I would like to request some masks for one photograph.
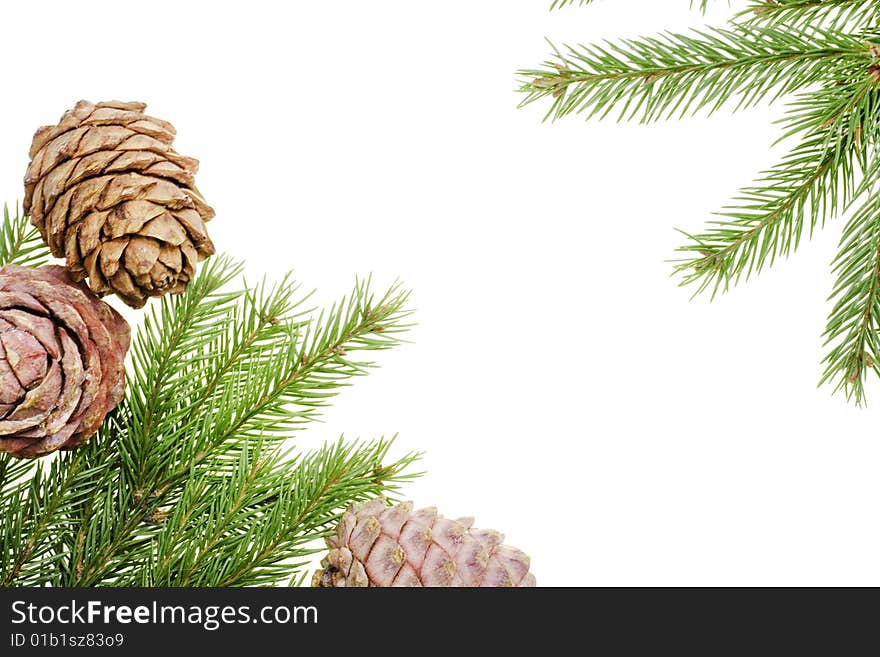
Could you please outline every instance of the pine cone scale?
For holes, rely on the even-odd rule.
[[[204,224],[215,215],[193,183],[199,161],[176,153],[172,146],[176,132],[171,124],[144,114],[144,103],[91,103],[82,101],[64,115],[56,126],[38,129],[31,146],[31,160],[25,179],[25,209],[56,257],[63,257],[76,280],[85,280],[98,295],[115,293],[132,307],[141,307],[149,297],[182,292],[194,275],[197,262],[215,253]]]
[[[389,536],[383,535],[373,544],[364,562],[365,570],[371,582],[375,582],[377,586],[390,586],[406,561],[403,549]]]
[[[417,522],[405,525],[400,534],[400,542],[409,557],[409,561],[413,568],[417,570],[421,568],[431,543],[431,530]]]

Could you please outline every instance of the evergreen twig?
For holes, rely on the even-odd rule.
[[[865,399],[864,382],[869,371],[880,372],[880,337],[878,333],[880,329],[880,194],[875,187],[861,207],[854,213],[843,230],[839,251],[833,265],[837,278],[832,295],[834,304],[828,319],[825,335],[828,353],[822,362],[826,365],[821,381],[833,383],[835,390],[844,390],[847,396],[860,405]]]
[[[880,329],[880,233],[876,219],[880,206],[874,184],[880,172],[878,146],[880,135],[880,4],[874,0],[751,0],[726,27],[554,49],[554,56],[539,68],[521,70],[523,106],[545,99],[549,105],[545,118],[559,119],[572,114],[601,118],[615,112],[618,119],[648,122],[730,107],[734,110],[796,94],[784,117],[782,139],[797,139],[792,151],[740,193],[703,232],[685,234],[689,241],[678,250],[685,255],[674,263],[683,283],[714,295],[794,251],[805,237],[862,198],[867,198],[846,225],[834,268],[838,278],[832,296],[834,303],[825,333],[828,350],[822,382],[831,382],[858,403],[863,403],[865,373],[878,368],[877,333]],[[553,8],[575,3],[570,0],[556,1]]]
[[[659,36],[569,47],[563,52],[555,49],[555,58],[544,63],[543,68],[522,70],[518,73],[524,78],[520,90],[525,96],[521,107],[548,97],[552,101],[546,116],[557,119],[573,114],[603,118],[619,107],[618,119],[648,122],[696,113],[702,109],[710,113],[733,101],[737,110],[765,100],[773,101],[786,94],[859,67],[867,69],[873,57],[863,38],[831,30],[804,30],[761,26],[734,25],[727,28],[711,28],[686,34],[667,33]]]
[[[8,205],[4,205],[3,209],[2,224],[0,224],[0,266],[8,264],[16,264],[22,266],[38,266],[46,262],[51,256],[48,248],[41,238],[37,229],[31,225],[28,218],[20,212],[18,206],[16,206],[14,215],[10,213]]]
[[[291,433],[310,421],[351,378],[365,374],[374,364],[355,355],[395,347],[408,327],[408,293],[398,285],[377,296],[369,280],[357,282],[353,293],[327,311],[315,314],[302,307],[307,297],[288,276],[275,285],[235,286],[242,267],[225,257],[216,257],[204,264],[183,295],[154,302],[136,333],[131,347],[125,399],[88,444],[70,453],[38,461],[19,461],[0,454],[0,586],[190,585],[209,586],[270,584],[298,580],[312,541],[321,536],[344,506],[367,497],[392,493],[398,484],[414,476],[407,471],[417,455],[388,460],[391,441],[340,441],[309,453],[292,452],[285,446]],[[17,216],[0,226],[0,262],[37,263],[47,254],[26,228],[26,219]]]
[[[752,0],[746,8],[737,13],[737,18],[745,22],[783,25],[805,29],[822,26],[839,30],[862,31],[875,26],[880,13],[880,7],[875,0]]]
[[[786,256],[797,248],[805,232],[812,236],[814,229],[849,204],[865,164],[865,145],[860,135],[873,133],[880,125],[880,97],[869,79],[856,80],[801,97],[786,120],[788,127],[786,137],[801,134],[806,136],[783,161],[765,173],[757,184],[741,191],[734,204],[721,213],[722,219],[712,223],[706,232],[689,236],[690,243],[678,249],[689,256],[676,263],[675,271],[682,275],[682,284],[696,284],[697,293],[709,288],[713,294],[727,289],[728,285],[772,265],[778,256]]]
[[[595,0],[552,0],[551,9],[556,9],[577,4],[577,5],[582,6],[592,4]],[[704,11],[708,4],[709,0],[691,0],[691,6],[697,6]]]

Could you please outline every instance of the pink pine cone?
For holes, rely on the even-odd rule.
[[[53,265],[36,268],[7,265],[0,270],[0,451],[22,458],[40,457],[61,449],[70,450],[84,444],[99,428],[107,415],[122,398],[124,386],[124,361],[130,340],[130,329],[124,319],[83,284],[74,281],[66,269]]]
[[[315,573],[312,583],[313,587],[532,587],[536,585],[535,577],[529,572],[530,558],[522,551],[502,544],[504,537],[500,532],[472,528],[473,518],[447,519],[437,514],[436,508],[425,508],[414,512],[412,503],[408,502],[389,507],[383,497],[350,507],[344,514],[334,535],[326,540],[331,550],[321,562],[323,569]]]

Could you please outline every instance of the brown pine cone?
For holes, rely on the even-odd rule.
[[[59,449],[72,449],[84,443],[96,432],[106,416],[122,398],[124,387],[123,361],[130,343],[130,328],[123,318],[81,283],[74,282],[63,267],[55,266],[30,268],[8,265],[0,270],[0,451],[27,458],[42,456]]]
[[[148,297],[182,292],[193,277],[196,263],[215,252],[204,223],[215,215],[193,183],[199,161],[177,154],[171,146],[176,133],[171,124],[144,114],[145,103],[81,101],[63,115],[58,125],[41,127],[34,136],[25,182],[24,209],[56,257],[65,258],[74,280],[88,279],[88,284],[99,296],[114,292],[129,306],[142,308]]]
[[[535,587],[535,577],[529,572],[530,558],[522,551],[503,544],[504,536],[499,532],[472,528],[473,518],[447,519],[439,515],[434,507],[415,511],[409,502],[390,507],[382,497],[348,508],[340,521],[335,535],[326,540],[330,551],[320,564],[324,567],[313,575],[312,586],[321,588],[358,587]]]

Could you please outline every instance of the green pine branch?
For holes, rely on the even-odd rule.
[[[595,1],[593,0],[553,0],[551,6],[551,10],[557,9],[577,4],[579,6],[583,6],[591,4]],[[708,4],[709,0],[691,0],[691,6],[698,6],[701,10],[705,10]]]
[[[823,361],[825,368],[821,381],[831,383],[835,390],[843,390],[848,398],[860,405],[865,401],[865,381],[870,371],[880,374],[880,281],[880,190],[874,187],[866,200],[850,219],[844,229],[838,253],[833,264],[836,280],[831,297],[834,304],[829,316],[824,336],[828,352]],[[870,173],[873,181],[880,169],[876,164]]]
[[[880,107],[874,81],[866,75],[851,82],[843,81],[812,94],[805,94],[795,103],[786,121],[785,137],[803,135],[802,140],[779,164],[763,174],[757,184],[742,190],[735,204],[721,213],[722,219],[714,222],[702,233],[689,236],[689,243],[679,248],[688,256],[676,263],[675,271],[682,275],[682,284],[695,284],[698,293],[708,289],[714,294],[772,264],[780,256],[787,256],[797,248],[805,232],[812,236],[814,229],[845,207],[852,199],[864,165],[865,150],[862,135],[873,135],[880,126]]]
[[[790,92],[816,84],[862,65],[865,69],[874,58],[862,38],[828,29],[807,31],[763,26],[734,25],[726,29],[712,28],[687,34],[666,33],[660,36],[569,47],[563,52],[556,50],[554,59],[546,61],[541,68],[518,71],[524,79],[520,88],[525,97],[519,106],[525,106],[543,99],[551,100],[546,117],[557,119],[573,114],[603,118],[617,108],[619,120],[653,121],[692,114],[704,109],[710,113],[729,103],[735,103],[735,109],[747,107],[764,100],[774,100]]]
[[[412,462],[412,456],[389,466],[384,465],[390,443],[381,441],[364,444],[339,442],[302,457],[289,460],[277,457],[262,458],[259,447],[256,454],[241,452],[234,474],[219,481],[191,480],[171,515],[163,523],[150,559],[131,582],[154,586],[250,586],[273,584],[307,564],[302,560],[316,552],[312,542],[330,530],[338,519],[338,510],[353,501],[373,496],[380,490],[390,491],[409,476],[398,474]],[[204,486],[211,486],[215,492],[210,496],[205,495]]]
[[[221,256],[206,262],[184,295],[155,301],[136,334],[131,347],[125,399],[88,444],[71,453],[37,462],[18,462],[5,455],[0,460],[0,585],[221,585],[269,583],[296,579],[309,545],[350,501],[391,492],[408,474],[414,455],[387,462],[389,442],[342,442],[311,453],[291,455],[284,447],[291,433],[313,419],[353,377],[365,374],[375,363],[359,354],[395,347],[408,327],[408,293],[397,285],[376,295],[369,281],[358,282],[353,293],[327,311],[316,314],[302,307],[307,298],[288,277],[275,285],[235,286],[241,267]]]
[[[748,6],[735,14],[737,22],[777,23],[806,28],[822,24],[828,27],[840,29],[866,29],[876,25],[875,21],[880,15],[880,7],[875,0],[751,0]],[[584,6],[593,4],[594,0],[552,0],[551,10],[572,6]],[[707,9],[710,0],[691,0],[691,7],[696,7],[703,11]]]
[[[880,16],[880,5],[874,0],[752,0],[749,6],[737,13],[736,21],[771,24],[806,29],[819,26],[835,29],[860,32],[877,27],[877,20]]]
[[[37,229],[30,224],[28,217],[22,214],[17,205],[14,214],[10,213],[8,206],[4,204],[2,219],[0,226],[0,267],[9,264],[15,264],[23,266],[38,266],[48,261],[51,256],[48,248],[41,238]]]
[[[874,184],[880,172],[877,156],[880,122],[880,38],[877,32],[880,4],[874,0],[752,0],[728,27],[686,34],[669,34],[567,48],[539,68],[520,71],[524,106],[541,100],[549,105],[545,118],[559,119],[572,114],[601,118],[615,112],[619,119],[647,122],[728,107],[734,110],[796,94],[783,120],[782,139],[795,141],[788,155],[740,192],[707,228],[688,237],[674,268],[684,283],[715,295],[793,252],[816,229],[857,202],[863,203],[846,225],[834,269],[837,279],[832,296],[834,303],[825,334],[827,350],[823,379],[858,403],[864,402],[864,384],[868,370],[877,371],[878,293],[880,251],[877,217],[880,206]]]

